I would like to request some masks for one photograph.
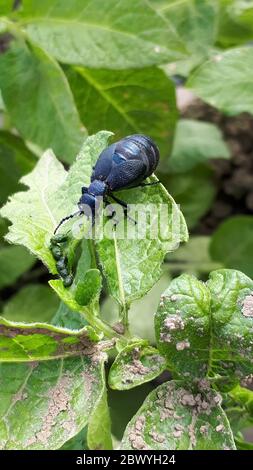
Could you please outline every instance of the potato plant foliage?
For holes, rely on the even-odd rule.
[[[249,122],[253,113],[252,67],[253,63],[253,4],[237,0],[118,0],[44,0],[0,1],[0,305],[0,450],[56,449],[189,450],[221,450],[252,449],[253,445],[245,439],[244,430],[253,426],[253,393],[250,388],[253,375],[253,215],[253,184],[249,170],[243,190],[237,176],[232,181],[236,190],[236,212],[226,211],[231,193],[217,185],[215,168],[235,167],[231,147],[240,144],[231,130],[232,138],[225,138],[218,120],[200,120],[197,115],[183,114],[177,99],[182,84],[225,121],[245,113]],[[150,136],[160,148],[160,165],[148,181],[159,184],[120,191],[118,196],[129,204],[167,208],[161,232],[152,238],[150,231],[159,218],[155,210],[147,220],[148,235],[144,237],[120,237],[118,229],[124,229],[124,218],[111,230],[112,237],[105,236],[108,217],[100,218],[99,237],[87,237],[89,226],[87,217],[68,220],[59,231],[68,235],[62,249],[70,261],[74,277],[73,284],[67,289],[58,275],[50,243],[59,220],[76,211],[82,187],[89,185],[92,170],[101,152],[110,144],[128,135],[137,133]],[[213,226],[208,218],[224,192],[225,203],[219,206],[219,225]]]

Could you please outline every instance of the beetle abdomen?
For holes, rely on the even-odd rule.
[[[137,134],[126,137],[108,147],[100,154],[91,177],[91,182],[98,179],[104,181],[107,185],[109,190],[113,191],[137,185],[153,173],[159,161],[159,151],[156,145],[148,136]]]
[[[135,135],[128,136],[117,143],[116,144],[115,152],[120,155],[126,158],[126,160],[140,159],[144,163],[146,170],[143,179],[151,175],[157,166],[159,161],[159,151],[157,147],[153,141],[149,137],[139,134],[133,134]]]

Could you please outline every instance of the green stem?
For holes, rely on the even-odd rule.
[[[103,332],[106,337],[111,339],[114,338],[120,339],[122,342],[127,344],[128,341],[127,338],[122,335],[118,333],[107,323],[100,318],[98,311],[94,316],[94,311],[90,311],[89,309],[86,309],[80,312],[80,313],[84,315],[85,318],[92,327],[100,332]]]
[[[96,307],[93,308],[97,310],[96,311],[94,316],[94,312],[90,312],[86,309],[84,313],[85,317],[90,324],[92,326],[96,329],[103,332],[106,337],[111,338],[117,338],[122,341],[127,343],[127,339],[122,335],[118,333],[107,323],[101,319],[100,315],[99,302],[98,302]],[[93,239],[89,239],[89,248],[91,259],[91,266],[97,268],[97,256],[96,252],[95,243]],[[124,320],[128,316],[124,314]],[[125,324],[124,326],[128,332]]]
[[[88,242],[89,248],[91,259],[91,267],[94,268],[98,268],[97,263],[97,258],[95,246],[95,243],[93,239],[89,239]]]
[[[128,318],[129,304],[126,302],[125,295],[124,287],[122,278],[120,262],[120,254],[118,248],[115,230],[113,236],[114,244],[115,256],[116,266],[118,281],[119,290],[120,304],[120,320],[124,327],[125,335],[129,337],[130,336],[129,329],[129,322]]]

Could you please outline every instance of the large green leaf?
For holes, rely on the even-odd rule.
[[[186,388],[179,382],[172,381],[163,384],[155,390],[151,392],[137,413],[127,426],[120,448],[124,450],[190,450],[194,449],[199,450],[230,450],[235,449],[233,437],[228,420],[220,405],[220,397],[211,389],[204,391],[198,390],[194,392]]]
[[[211,296],[209,290],[202,282],[187,274],[184,274],[173,280],[168,288],[161,297],[161,301],[155,317],[155,325],[158,348],[161,353],[166,356],[169,367],[172,371],[181,376],[196,376],[201,377],[207,374],[209,358],[210,338],[211,333],[210,326],[210,314]]]
[[[45,322],[50,321],[58,306],[59,302],[58,298],[57,298],[49,287],[41,284],[29,284],[18,291],[5,305],[1,314],[7,319],[18,322]]]
[[[18,184],[18,180],[25,174],[31,171],[37,160],[35,156],[28,149],[20,138],[6,131],[0,131],[0,204],[3,204],[9,195],[17,191],[20,187]]]
[[[180,173],[188,171],[197,165],[213,158],[229,158],[229,150],[222,137],[222,134],[218,127],[210,123],[186,119],[182,119],[178,121],[173,148],[171,156],[169,160],[169,168],[171,173]]]
[[[146,134],[153,138],[159,147],[162,155],[168,155],[172,141],[174,128],[177,115],[174,84],[165,75],[162,71],[154,67],[145,68],[140,70],[124,70],[120,71],[96,70],[78,67],[74,68],[65,68],[65,70],[82,120],[91,134],[105,128],[110,128],[115,134],[116,140],[130,134],[137,133]]]
[[[87,445],[89,449],[96,450],[112,450],[111,423],[110,414],[107,401],[107,391],[105,375],[103,370],[102,378],[103,384],[100,395],[96,403],[88,422],[87,437]]]
[[[140,204],[141,212],[145,210],[150,210],[151,217],[147,221],[147,230],[143,238],[121,238],[124,228],[124,220],[119,223],[118,228],[120,236],[115,235],[114,239],[105,238],[97,243],[97,248],[102,267],[106,277],[110,294],[122,305],[133,301],[142,297],[158,280],[161,276],[161,265],[165,255],[169,251],[174,251],[182,241],[187,241],[188,237],[187,227],[181,212],[173,199],[161,184],[149,187],[120,193],[120,197],[129,204]],[[157,212],[161,204],[164,205],[165,220],[160,219],[164,215]],[[159,227],[155,237],[152,235],[154,227]],[[143,227],[143,220],[140,219],[139,230]],[[137,229],[132,222],[132,230]],[[163,226],[159,226],[159,220],[162,220],[162,225]],[[156,181],[155,177],[151,177],[151,181]]]
[[[4,102],[14,124],[24,138],[40,146],[43,151],[51,147],[62,160],[69,162],[73,160],[86,134],[79,118],[67,80],[58,64],[41,49],[36,44],[26,43],[21,40],[15,40],[10,43],[9,49],[0,58],[0,86]]]
[[[80,330],[73,330],[58,327],[44,323],[18,323],[9,321],[0,316],[0,362],[31,362],[36,360],[41,361],[72,356],[85,355],[90,356],[95,355],[96,349],[93,343],[102,337],[97,335],[89,325]]]
[[[132,388],[154,379],[160,375],[166,368],[166,360],[160,355],[156,349],[148,346],[146,342],[140,341],[131,344],[122,349],[111,366],[109,376],[109,386],[113,389],[124,390]]]
[[[247,388],[242,387],[238,384],[236,387],[229,392],[229,396],[238,404],[246,408],[247,412],[253,417],[253,391]]]
[[[0,248],[0,264],[1,268],[0,273],[0,288],[3,288],[12,284],[25,272],[31,268],[35,261],[34,257],[29,254],[23,247],[13,246],[8,246]]]
[[[19,16],[28,35],[37,42],[61,62],[76,64],[97,68],[101,67],[117,69],[138,68],[153,64],[157,64],[182,57],[184,50],[181,40],[172,27],[143,0],[136,0],[129,9],[129,0],[121,0],[116,3],[112,0],[105,2],[101,0],[69,0],[65,5],[57,0],[45,0],[39,3],[35,0],[23,0],[23,11]]]
[[[97,449],[111,449],[112,447],[110,427],[110,416],[107,403],[107,391],[104,371],[102,371],[102,378],[101,376],[102,384],[100,394],[97,400],[88,422],[88,426],[63,446],[63,449],[68,450],[83,450],[84,448]],[[53,320],[55,324],[67,327],[72,329],[77,327],[80,328],[85,324],[85,322],[81,315],[71,310],[62,302]],[[82,261],[79,261],[79,270],[82,263]]]
[[[243,48],[235,48],[219,54],[196,70],[187,82],[187,86],[192,89],[195,93],[205,101],[222,111],[230,115],[234,115],[243,112],[253,113],[253,84],[251,78],[253,63],[253,47],[245,47]]]
[[[76,205],[81,193],[81,187],[89,182],[92,164],[91,160],[96,159],[105,146],[110,133],[103,131],[92,137],[88,137],[75,163],[68,174],[51,150],[43,154],[33,171],[20,181],[30,188],[28,191],[17,193],[11,197],[9,202],[2,208],[1,215],[9,219],[12,223],[6,238],[9,242],[14,243],[23,244],[46,264],[52,272],[56,273],[55,262],[49,249],[50,239],[57,224],[63,217],[76,210]]]
[[[212,259],[223,264],[225,267],[239,269],[249,276],[253,277],[253,239],[252,235],[253,225],[253,216],[235,216],[223,222],[214,233],[211,239],[210,248],[210,252]]]
[[[92,356],[83,356],[75,358],[61,359],[41,363],[35,362],[29,364],[0,364],[1,389],[0,394],[0,449],[23,449],[27,450],[34,449],[58,449],[67,441],[81,431],[87,423],[100,397],[104,386],[103,373],[103,365],[104,357]]]
[[[253,7],[251,1],[247,2],[239,0],[220,0],[219,30],[217,39],[219,44],[223,47],[229,47],[247,43],[252,40],[253,36],[253,24],[252,20],[253,14]]]
[[[57,326],[66,328],[75,329],[80,329],[87,324],[83,316],[79,313],[71,310],[64,302],[60,302],[60,304],[57,310],[50,323]]]
[[[6,15],[12,11],[13,3],[14,3],[13,0],[0,0],[0,16]]]
[[[234,270],[221,269],[212,272],[207,283],[200,282],[193,276],[185,274],[173,280],[169,287],[162,296],[160,304],[155,319],[156,334],[159,351],[165,355],[172,371],[178,376],[192,376],[202,377],[208,375],[224,378],[236,383],[241,378],[251,374],[253,369],[252,360],[253,295],[253,281],[241,272]]]
[[[187,171],[186,173],[171,175],[167,178],[166,185],[169,189],[172,195],[180,206],[181,209],[186,219],[187,224],[189,228],[193,228],[202,216],[207,213],[211,206],[216,193],[216,189],[213,180],[213,174],[211,170],[203,166],[198,166],[191,171]]]
[[[253,353],[252,335],[253,321],[253,281],[244,274],[239,271],[226,269],[211,272],[207,286],[211,293],[212,301],[211,309],[212,329],[212,339],[211,347],[213,350],[210,355],[210,359],[209,368],[221,374],[234,376],[237,380],[252,373],[253,369],[252,353]]]
[[[172,26],[176,31],[184,44],[187,51],[187,59],[182,61],[175,62],[168,65],[167,70],[172,74],[178,74],[183,73],[183,75],[188,74],[191,69],[197,65],[205,58],[209,56],[210,52],[213,48],[216,39],[218,18],[219,4],[219,0],[149,0],[149,2],[159,14],[166,20],[168,25]]]

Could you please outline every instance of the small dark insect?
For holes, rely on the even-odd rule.
[[[56,261],[56,266],[57,270],[63,281],[63,283],[65,287],[69,287],[73,282],[73,276],[68,267],[68,259],[66,255],[64,254],[62,244],[67,242],[68,241],[68,237],[67,235],[63,235],[59,234],[61,235],[55,235],[55,236],[51,238],[51,241],[50,248],[53,256]]]
[[[159,181],[151,183],[143,183],[144,180],[151,175],[157,166],[159,161],[159,151],[156,145],[149,137],[143,135],[135,134],[124,138],[106,148],[100,155],[94,167],[89,187],[82,187],[82,195],[78,203],[79,210],[62,219],[56,228],[54,234],[64,222],[73,217],[85,214],[89,217],[92,213],[92,221],[94,224],[95,216],[96,203],[98,196],[103,197],[104,202],[108,203],[108,196],[127,209],[127,203],[116,197],[113,193],[123,189],[147,186],[159,183]]]

